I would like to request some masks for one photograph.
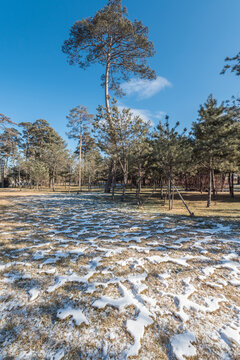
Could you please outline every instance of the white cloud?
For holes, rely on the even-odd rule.
[[[130,108],[131,112],[133,115],[134,116],[138,116],[145,122],[147,122],[151,120],[151,112],[149,110],[145,109],[138,109]],[[122,106],[118,106],[119,110],[121,110],[121,112],[124,108],[128,108],[129,107]]]
[[[138,116],[145,122],[146,122],[150,121],[151,125],[155,125],[153,123],[154,118],[155,119],[161,120],[166,114],[166,113],[162,111],[158,111],[152,112],[150,110],[146,109],[142,109],[130,108],[131,112],[132,112],[133,116]],[[128,107],[122,105],[117,107],[120,109],[121,111],[125,108],[129,108]]]
[[[171,83],[166,79],[162,77],[158,76],[155,80],[133,79],[129,81],[122,84],[122,88],[124,92],[128,95],[136,94],[138,95],[140,99],[149,98],[165,88],[171,86]]]
[[[163,118],[166,114],[165,112],[161,111],[156,111],[152,116],[157,119],[162,120]]]

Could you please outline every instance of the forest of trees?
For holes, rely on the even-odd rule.
[[[182,185],[186,190],[209,191],[208,207],[211,203],[211,195],[223,189],[224,185],[228,182],[230,194],[234,197],[234,174],[239,174],[240,160],[240,124],[239,119],[240,109],[238,101],[218,104],[211,94],[205,104],[200,106],[198,119],[193,123],[190,133],[185,129],[180,132],[178,122],[174,127],[170,126],[168,116],[154,128],[139,117],[132,114],[130,109],[119,110],[116,101],[111,102],[111,126],[107,120],[108,116],[107,108],[100,106],[97,110],[97,114],[94,119],[85,107],[79,106],[71,110],[66,123],[70,129],[67,133],[69,137],[76,140],[76,149],[73,154],[68,150],[65,142],[49,124],[46,120],[39,119],[32,123],[28,122],[22,122],[17,125],[4,115],[0,115],[1,132],[0,137],[0,148],[1,156],[5,161],[5,186],[10,185],[18,187],[26,186],[30,187],[49,186],[55,191],[56,182],[65,184],[67,189],[72,183],[78,184],[80,190],[83,185],[88,186],[90,191],[92,184],[98,185],[109,182],[113,197],[117,181],[122,184],[122,199],[124,200],[127,186],[136,187],[136,197],[140,196],[142,185],[160,187],[162,196],[165,188],[170,200],[174,185]]]
[[[161,197],[168,196],[170,210],[173,205],[173,191],[176,186],[180,186],[187,190],[208,191],[207,207],[211,206],[211,198],[228,183],[230,195],[234,198],[234,179],[238,175],[240,166],[240,99],[233,98],[219,104],[211,93],[205,103],[201,105],[191,128],[180,131],[180,122],[172,127],[168,116],[155,127],[132,114],[130,109],[120,109],[116,99],[122,95],[121,80],[127,81],[132,75],[149,80],[156,78],[155,71],[148,66],[147,59],[155,54],[153,43],[148,38],[148,29],[139,21],[129,21],[126,9],[122,7],[120,0],[109,0],[107,5],[92,17],[78,21],[71,27],[69,39],[65,41],[62,50],[68,57],[70,64],[85,69],[91,64],[98,63],[103,66],[104,72],[101,79],[105,95],[105,104],[98,107],[95,115],[89,114],[86,106],[78,105],[66,115],[67,136],[75,141],[76,147],[74,152],[69,151],[65,142],[50,125],[46,120],[39,119],[31,123],[27,122],[15,123],[5,115],[0,114],[0,156],[4,164],[4,186],[31,187],[49,186],[54,192],[56,183],[65,184],[66,189],[70,189],[71,184],[77,184],[80,191],[84,185],[90,190],[93,185],[101,185],[106,193],[112,193],[112,199],[117,184],[122,183],[122,200],[124,201],[127,187],[136,188],[136,198],[139,199],[143,186],[159,187]],[[231,70],[239,76],[239,55],[226,61],[236,61]],[[231,65],[226,65],[223,71],[224,73]],[[110,96],[111,91],[116,98]]]

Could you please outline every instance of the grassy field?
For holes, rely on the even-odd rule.
[[[26,360],[39,359],[140,360],[152,360],[201,359],[206,360],[239,359],[240,347],[240,281],[239,222],[225,217],[202,217],[170,216],[163,204],[154,196],[146,202],[143,209],[138,208],[132,194],[128,194],[128,202],[121,204],[119,193],[113,203],[104,193],[92,193],[72,194],[25,191],[20,192],[12,190],[0,192],[0,200],[4,211],[0,212],[0,359],[13,359]],[[197,194],[192,194],[192,203],[200,209]],[[144,197],[149,197],[150,191],[144,191]],[[220,208],[220,201],[212,207]],[[223,203],[228,204],[225,197]]]
[[[240,193],[236,194],[234,199],[231,198],[228,193],[220,193],[212,199],[212,204],[210,208],[206,208],[207,200],[207,193],[191,192],[182,191],[182,195],[187,203],[191,211],[195,216],[204,217],[219,217],[240,218]],[[126,196],[125,203],[135,208],[141,209],[146,212],[161,213],[175,215],[188,215],[188,212],[178,195],[175,195],[174,206],[173,210],[169,211],[168,208],[168,202],[161,199],[159,190],[153,192],[151,188],[147,188],[142,190],[141,198],[143,205],[139,208],[137,200],[135,196],[135,191],[128,189]],[[16,189],[0,189],[0,210],[3,209],[10,204],[8,200],[12,197],[22,197],[22,196],[47,194],[53,192],[47,188],[43,188],[38,191],[34,189],[33,190],[25,189],[20,190]],[[114,202],[119,203],[122,207],[121,196],[121,189],[117,189]],[[64,186],[56,186],[56,193],[68,193]],[[69,193],[73,194],[78,192],[78,186],[72,186]],[[93,188],[91,192],[103,193],[103,188]],[[104,199],[108,198],[111,202],[111,195],[104,195]],[[87,188],[83,186],[82,193],[87,192]]]

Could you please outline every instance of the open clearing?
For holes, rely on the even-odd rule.
[[[240,244],[239,222],[222,219],[161,216],[125,207],[119,208],[99,194],[65,195],[61,194],[53,195],[38,195],[8,199],[11,206],[4,206],[4,212],[1,216],[0,235],[1,248],[0,271],[0,359],[19,359],[147,359],[239,359],[240,349]]]

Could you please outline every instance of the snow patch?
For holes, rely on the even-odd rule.
[[[35,288],[33,288],[29,290],[29,299],[30,301],[34,301],[39,295],[40,293],[39,289]]]
[[[191,344],[196,341],[195,335],[187,331],[185,333],[174,335],[171,339],[170,344],[171,342],[171,347],[174,354],[178,360],[186,360],[186,357],[195,356],[197,355],[196,348]]]
[[[69,308],[61,309],[57,312],[57,317],[63,320],[70,316],[74,321],[77,326],[79,326],[83,323],[85,323],[87,325],[89,325],[89,323],[87,319],[83,313],[82,310],[78,309],[73,309],[75,308],[67,307]]]

